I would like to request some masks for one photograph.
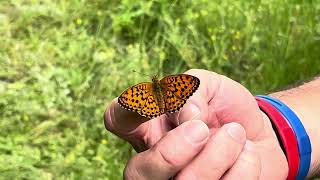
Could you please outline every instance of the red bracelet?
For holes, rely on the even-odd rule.
[[[278,133],[282,142],[287,159],[289,168],[288,177],[287,175],[287,180],[293,180],[296,178],[299,166],[299,156],[297,140],[295,135],[291,127],[288,123],[287,121],[281,113],[273,106],[263,99],[258,97],[256,97],[256,102],[257,100],[260,109],[269,117],[273,124],[275,126]]]

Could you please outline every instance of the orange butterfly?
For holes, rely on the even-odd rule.
[[[127,89],[120,95],[118,99],[118,103],[124,108],[128,110],[134,111],[145,117],[152,118],[159,116],[167,112],[172,113],[177,111],[185,104],[187,100],[198,88],[200,84],[200,80],[196,77],[191,75],[183,74],[176,75],[171,75],[164,77],[160,81],[156,75],[152,79],[152,83],[148,82],[140,83]]]

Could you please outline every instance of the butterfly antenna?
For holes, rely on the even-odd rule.
[[[132,70],[132,72],[137,73],[141,75],[146,76],[150,78],[151,76],[137,71],[136,70]]]
[[[162,60],[159,60],[158,68],[157,73],[158,78],[160,76],[160,72],[161,62],[160,61]]]

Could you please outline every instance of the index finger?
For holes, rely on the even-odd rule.
[[[141,135],[145,134],[142,132],[146,131],[147,127],[145,124],[143,127],[143,123],[147,121],[148,119],[139,115],[138,113],[131,111],[129,111],[121,107],[118,103],[118,98],[115,98],[111,103],[109,107],[106,110],[104,114],[104,120],[105,128],[110,131],[119,136],[126,139],[130,136],[134,134],[137,135],[141,134]]]

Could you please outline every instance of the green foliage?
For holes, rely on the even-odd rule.
[[[120,179],[126,160],[132,155],[130,146],[110,133],[105,131],[102,118],[106,106],[125,88],[135,83],[149,80],[131,70],[152,75],[160,69],[163,74],[179,73],[191,68],[202,68],[224,74],[240,82],[255,93],[262,93],[276,89],[298,81],[310,78],[320,72],[320,1],[289,1],[267,0],[263,1],[207,0],[192,1],[144,0],[98,0],[94,1],[86,0],[12,0],[0,2],[0,139],[0,175],[6,179]]]

